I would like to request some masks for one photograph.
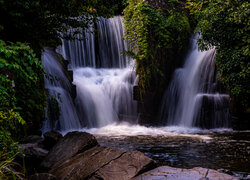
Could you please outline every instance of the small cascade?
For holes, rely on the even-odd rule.
[[[122,38],[124,34],[122,25],[122,17],[118,16],[110,19],[99,18],[95,26],[91,25],[87,30],[80,30],[80,33],[76,34],[77,39],[73,40],[62,39],[62,46],[57,49],[69,63],[69,67],[73,72],[73,82],[76,86],[76,90],[77,94],[75,99],[71,98],[70,83],[67,79],[60,64],[53,59],[51,52],[45,51],[43,55],[43,64],[47,72],[53,76],[57,76],[62,81],[54,82],[60,84],[51,84],[46,80],[46,86],[50,94],[55,95],[59,93],[61,97],[60,105],[61,107],[61,114],[60,119],[55,126],[49,118],[45,123],[43,129],[54,129],[51,127],[56,127],[60,130],[80,129],[84,127],[102,127],[109,124],[125,121],[133,123],[137,120],[137,103],[133,99],[132,91],[136,80],[136,76],[134,68],[135,62],[127,57],[121,55],[122,52],[128,50],[129,46]],[[66,35],[73,34],[77,30],[71,29]]]
[[[124,35],[122,24],[122,17],[117,16],[112,18],[107,19],[100,17],[97,22],[96,25],[97,32],[95,34],[95,29],[93,23],[89,28],[84,30],[80,30],[80,33],[77,33],[75,36],[77,40],[69,40],[63,39],[62,41],[63,45],[62,47],[63,53],[64,58],[70,61],[71,68],[83,67],[112,68],[122,68],[126,67],[129,60],[128,56],[123,56],[119,55],[125,50],[128,50],[128,45],[125,40],[121,39]],[[65,35],[73,34],[77,30],[72,29]]]
[[[88,26],[90,27],[83,30],[81,29],[74,30],[76,29],[71,29],[66,33],[64,35],[65,37],[69,37],[71,36],[75,37],[75,40],[62,39],[62,52],[61,52],[64,58],[65,59],[70,61],[70,69],[78,67],[86,67],[84,66],[92,67],[96,67],[96,61],[95,44],[94,25],[92,24]],[[75,34],[76,30],[79,33]]]
[[[173,79],[169,86],[168,90],[166,91],[161,110],[161,120],[169,125],[174,125],[188,127],[214,128],[229,127],[229,121],[230,117],[229,110],[229,95],[224,93],[221,89],[216,77],[217,75],[215,63],[215,56],[216,52],[214,48],[203,52],[199,51],[196,42],[196,37],[192,43],[192,48],[186,60],[183,68],[177,69],[174,73]]]
[[[61,64],[55,51],[49,48],[45,48],[45,49],[42,55],[42,65],[44,66],[46,74],[45,79],[45,87],[48,91],[49,96],[53,96],[58,102],[59,103],[61,116],[57,119],[52,118],[51,115],[47,115],[47,120],[44,122],[42,131],[45,132],[52,129],[61,130],[73,129],[81,127],[81,124],[77,115],[77,113],[71,96],[72,92],[72,87],[68,77],[67,76],[62,64]],[[47,103],[50,104],[50,102]]]

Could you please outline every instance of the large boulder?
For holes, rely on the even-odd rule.
[[[44,134],[44,139],[43,143],[45,148],[48,150],[50,150],[63,136],[58,132],[53,130],[45,133]]]
[[[42,163],[41,166],[44,170],[48,170],[50,169],[57,164],[60,164],[66,160],[74,156],[79,153],[83,152],[97,145],[99,145],[98,144],[94,136],[88,133],[84,132],[71,132],[67,134],[62,138],[59,141],[51,150]]]
[[[126,152],[124,151],[119,149],[102,147],[95,146],[97,147],[92,148],[69,159],[64,161],[64,162],[53,167],[50,173],[56,176],[58,179],[65,180],[87,179],[88,178],[95,172],[112,161],[112,160],[116,159]]]
[[[167,166],[162,166],[157,168],[150,171],[144,173],[132,179],[135,180],[149,180],[147,179],[156,180],[166,179],[171,180],[238,180],[238,178],[232,176],[227,174],[221,173],[217,171],[209,169],[198,167],[191,169],[187,169],[175,168]]]
[[[144,172],[155,167],[155,164],[153,160],[147,157],[142,153],[138,151],[134,151],[130,152],[125,153],[120,157],[112,161],[108,164],[101,168],[96,172],[95,173],[91,179],[98,179],[111,180],[115,180],[119,179],[120,180],[124,180],[129,179],[135,176],[141,172]]]

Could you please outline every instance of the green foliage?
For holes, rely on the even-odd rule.
[[[201,37],[199,40],[200,49],[206,49],[212,46],[216,46],[217,52],[216,61],[222,82],[228,87],[234,96],[240,100],[245,108],[249,107],[250,97],[250,86],[249,82],[250,76],[250,52],[249,48],[250,40],[249,36],[250,32],[250,3],[244,0],[238,0],[232,1],[228,0],[224,1],[212,0],[204,0],[198,1],[194,0],[189,2],[188,8],[198,21],[197,29],[196,31],[201,33]]]
[[[13,157],[17,152],[18,148],[17,144],[13,138],[13,137],[17,138],[20,131],[18,127],[25,124],[25,122],[19,114],[12,109],[6,112],[2,111],[0,111],[0,142],[1,140],[0,149],[0,155],[3,159],[3,155],[9,158]]]
[[[139,76],[139,86],[141,97],[149,95],[155,97],[160,97],[164,90],[167,82],[168,82],[173,71],[177,60],[176,54],[182,51],[186,44],[190,33],[190,27],[188,17],[184,11],[177,11],[178,1],[173,2],[173,1],[168,2],[169,9],[163,14],[159,13],[158,10],[147,4],[146,2],[138,0],[137,1],[129,0],[128,5],[124,11],[125,37],[127,41],[131,44],[133,50],[127,53],[137,61],[137,73]],[[162,16],[167,13],[166,17]]]
[[[0,98],[1,102],[0,107],[0,111],[5,112],[12,109],[17,113],[19,113],[26,122],[28,127],[32,127],[37,126],[41,123],[44,117],[45,95],[43,84],[43,75],[44,71],[40,61],[35,55],[33,51],[29,46],[19,43],[15,44],[11,43],[8,45],[4,42],[0,40],[0,77],[1,81],[0,92]]]
[[[155,78],[153,77],[163,73],[160,68],[158,63],[156,61],[157,59],[152,57],[153,50],[162,48],[166,47],[170,38],[169,35],[171,34],[167,31],[164,17],[159,14],[152,8],[146,4],[142,2],[135,3],[133,0],[127,7],[124,12],[126,38],[131,45],[135,52],[133,56],[137,62],[137,74],[139,74],[140,78],[139,86],[142,88],[140,88],[145,94],[145,89],[150,86],[151,78]],[[155,47],[151,44],[152,40],[158,42],[158,45]]]
[[[14,157],[19,153],[19,148],[16,141],[22,136],[24,127],[31,129],[38,126],[38,128],[44,117],[45,95],[43,85],[43,68],[40,61],[36,57],[32,49],[27,45],[20,43],[15,44],[13,43],[6,44],[4,41],[0,40],[0,78],[1,82],[0,87],[0,159],[0,178],[5,178],[9,177],[14,178],[21,178],[20,173],[16,172],[12,167],[17,165],[13,161]]]

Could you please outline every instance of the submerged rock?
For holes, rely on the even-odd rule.
[[[171,180],[238,180],[238,178],[232,176],[227,174],[221,173],[217,171],[209,169],[198,167],[190,169],[173,168],[173,167],[166,166],[162,166],[142,174],[133,179],[134,180],[149,180],[147,179],[156,180],[166,179]]]
[[[44,139],[43,143],[46,149],[50,150],[63,136],[58,132],[56,131],[50,131],[45,133],[44,134]]]
[[[83,152],[97,145],[99,145],[98,144],[94,136],[88,133],[84,132],[71,132],[67,134],[62,138],[59,141],[51,150],[42,163],[41,166],[44,170],[47,170],[51,168],[57,164],[60,164],[66,160],[74,156],[79,153]]]

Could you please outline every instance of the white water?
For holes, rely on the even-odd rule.
[[[153,127],[147,127],[139,125],[131,124],[127,122],[123,122],[119,123],[113,123],[103,127],[99,128],[84,128],[80,130],[84,132],[88,132],[96,136],[104,136],[116,138],[122,138],[128,136],[151,136],[158,137],[156,136],[167,137],[174,137],[172,136],[184,137],[197,138],[203,140],[211,140],[213,136],[211,136],[214,132],[219,133],[225,132],[232,131],[232,129],[225,128],[221,128],[209,130],[206,130],[194,127],[192,128],[176,126]],[[62,131],[60,132],[64,135],[71,131],[77,130],[79,129],[71,129],[66,131]]]
[[[49,48],[45,48],[45,51],[43,52],[42,59],[42,64],[44,67],[47,75],[45,78],[45,88],[48,90],[49,96],[53,96],[58,100],[61,111],[61,115],[59,119],[52,119],[48,116],[47,115],[47,119],[43,124],[42,132],[45,132],[52,129],[62,130],[73,129],[77,128],[80,126],[80,122],[77,115],[73,101],[71,95],[71,86],[70,82],[66,76],[66,73],[63,68],[59,61],[59,60],[56,54],[53,50]],[[48,75],[52,75],[51,77],[47,77]]]
[[[79,68],[74,70],[74,83],[77,87],[77,94],[76,103],[81,118],[85,119],[88,127],[102,127],[111,123],[122,121],[136,121],[136,109],[137,103],[133,99],[132,95],[132,91],[135,79],[135,73],[132,67],[121,69],[105,69],[83,68]]]
[[[184,67],[176,70],[172,81],[165,95],[161,111],[161,117],[169,127],[161,128],[148,128],[140,126],[122,126],[116,124],[123,122],[137,123],[137,103],[133,99],[133,86],[137,81],[134,69],[135,63],[130,58],[119,55],[124,51],[128,50],[129,46],[122,38],[124,34],[122,26],[122,17],[117,16],[109,19],[99,18],[97,25],[98,34],[93,34],[93,26],[77,35],[79,40],[62,40],[61,52],[64,57],[69,60],[70,64],[69,68],[73,70],[77,94],[76,99],[71,99],[72,90],[71,85],[64,71],[55,54],[51,51],[46,51],[43,55],[43,62],[46,72],[56,77],[59,81],[50,82],[47,78],[45,83],[49,93],[58,99],[61,109],[61,115],[58,121],[48,119],[44,124],[43,131],[54,129],[65,131],[87,128],[101,128],[100,131],[107,129],[106,133],[109,134],[109,130],[121,135],[123,134],[115,131],[120,131],[129,134],[139,135],[144,132],[150,134],[166,134],[174,132],[176,133],[197,132],[201,130],[193,127],[212,128],[225,128],[229,127],[228,119],[229,115],[228,107],[229,96],[218,91],[217,85],[215,63],[215,49],[203,52],[198,51],[195,38],[193,41],[193,45],[189,55],[186,60]],[[209,105],[209,113],[203,108]],[[76,31],[72,29],[68,33]],[[60,98],[56,97],[60,93]]]
[[[192,48],[187,58],[183,67],[176,70],[174,74],[173,79],[164,97],[161,112],[161,117],[162,121],[165,121],[167,125],[173,125],[186,127],[190,127],[199,126],[205,128],[212,128],[229,127],[229,95],[225,94],[221,94],[218,90],[217,77],[215,65],[215,56],[216,52],[214,48],[203,52],[199,51],[196,42],[196,37],[192,43]],[[207,106],[210,109],[206,109]],[[209,117],[207,120],[207,115]]]
[[[75,36],[79,39],[73,40],[62,40],[62,46],[57,49],[62,54],[65,59],[69,60],[69,69],[72,69],[74,76],[73,82],[76,86],[76,90],[77,94],[76,99],[72,99],[70,95],[72,90],[71,85],[55,53],[51,51],[50,53],[46,51],[43,54],[43,62],[46,72],[56,77],[59,81],[50,82],[49,78],[45,79],[46,88],[50,89],[49,94],[55,96],[60,92],[61,99],[57,98],[61,108],[61,115],[59,121],[48,118],[43,127],[43,132],[53,129],[60,130],[81,129],[84,127],[102,127],[115,122],[127,121],[132,123],[136,123],[137,117],[137,103],[133,99],[133,86],[136,82],[135,67],[134,61],[120,54],[128,49],[128,44],[121,38],[124,34],[122,24],[122,17],[117,16],[109,19],[100,18],[97,23],[98,37],[93,32],[93,25]],[[76,31],[72,29],[66,34],[71,34]]]
[[[64,58],[70,61],[70,68],[87,67],[92,67],[97,68],[95,67],[110,68],[125,68],[129,64],[130,58],[126,56],[119,55],[124,51],[128,50],[129,46],[122,38],[124,35],[122,20],[123,19],[120,15],[112,18],[107,19],[103,18],[98,18],[97,25],[98,34],[94,34],[94,25],[90,25],[89,29],[85,29],[82,33],[76,35],[77,40],[70,40],[62,39],[62,54]],[[72,29],[66,34],[72,34],[77,30]]]

